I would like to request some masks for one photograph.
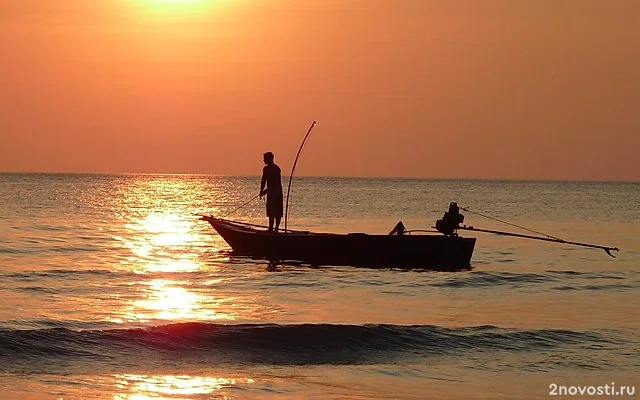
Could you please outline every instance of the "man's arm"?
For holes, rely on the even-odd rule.
[[[261,198],[266,194],[268,189],[266,190],[265,191],[265,186],[267,181],[266,172],[266,168],[267,167],[263,168],[263,172],[261,180],[260,192],[259,197]]]

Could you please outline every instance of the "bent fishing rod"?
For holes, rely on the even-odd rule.
[[[287,230],[288,210],[291,186],[296,165],[302,150],[313,128],[316,124],[316,121],[313,121],[306,134],[297,153],[292,169],[289,179],[287,193],[285,213],[284,226],[284,232],[288,231]],[[244,207],[254,200],[260,196],[260,193],[245,202],[225,215],[224,217],[227,217],[240,209]],[[194,214],[200,216],[204,218],[206,216],[202,215]]]
[[[287,230],[287,226],[288,214],[290,191],[295,169],[297,164],[298,159],[309,136],[313,128],[316,124],[316,121],[313,121],[306,134],[299,148],[293,164],[292,170],[289,179],[287,192],[285,212],[284,225],[284,232],[288,231]]]

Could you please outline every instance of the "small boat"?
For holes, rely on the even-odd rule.
[[[359,233],[344,234],[286,230],[280,233],[267,231],[266,227],[209,216],[201,216],[202,220],[207,221],[233,249],[233,254],[277,262],[300,262],[312,265],[339,265],[378,268],[429,269],[441,271],[459,271],[471,268],[471,260],[477,238],[458,236],[458,230],[463,230],[496,234],[601,249],[614,258],[612,251],[619,251],[618,247],[613,247],[568,241],[547,235],[543,237],[507,232],[483,229],[462,225],[464,218],[457,204],[452,202],[442,218],[435,223],[436,231],[418,230],[407,230],[400,221],[388,235]]]
[[[208,222],[232,248],[234,255],[245,256],[279,262],[289,261],[306,263],[312,265],[342,265],[377,268],[424,268],[447,271],[469,269],[476,239],[459,237],[453,230],[448,231],[447,220],[449,213],[445,213],[445,219],[438,221],[437,226],[441,233],[429,234],[421,230],[407,231],[400,221],[390,234],[349,233],[345,234],[298,231],[269,232],[265,227],[203,215],[201,219]]]
[[[272,232],[262,226],[239,222],[212,216],[200,215],[201,219],[208,222],[232,248],[235,255],[266,259],[272,262],[300,262],[315,265],[342,265],[379,268],[431,269],[445,271],[454,271],[470,269],[476,239],[460,237],[457,230],[464,230],[488,233],[602,249],[610,256],[615,258],[611,252],[620,250],[614,247],[566,241],[549,235],[536,236],[477,228],[461,225],[464,219],[456,202],[450,203],[448,211],[435,224],[436,231],[418,230],[407,230],[400,221],[388,235],[359,233],[338,234],[287,230],[289,195],[296,165],[301,152],[316,122],[314,120],[306,134],[295,158],[289,180],[284,220],[284,230],[280,232]],[[258,195],[231,211],[232,213],[247,205],[258,197]],[[539,234],[541,233],[512,224],[508,224]],[[461,209],[470,212],[466,207]],[[485,217],[479,213],[473,213]]]

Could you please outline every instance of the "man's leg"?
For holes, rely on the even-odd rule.
[[[273,231],[274,219],[274,217],[273,216],[269,216],[269,230],[270,232]]]
[[[275,231],[278,232],[280,223],[281,221],[281,217],[275,217]]]

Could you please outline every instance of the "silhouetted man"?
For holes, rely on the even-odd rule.
[[[274,162],[274,156],[272,152],[268,152],[263,154],[263,159],[265,164],[262,175],[260,193],[260,198],[266,194],[267,195],[266,208],[266,212],[269,219],[269,231],[276,232],[278,231],[283,213],[283,196],[281,180],[281,170]],[[275,222],[275,230],[274,227],[274,220]]]

